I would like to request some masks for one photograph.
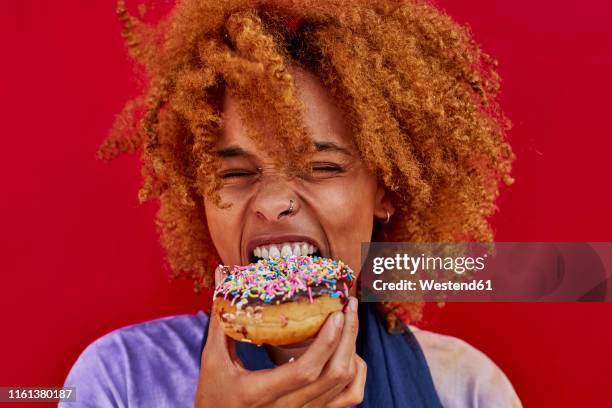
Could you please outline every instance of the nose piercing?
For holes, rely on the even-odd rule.
[[[290,201],[289,207],[287,211],[290,213],[292,213],[294,209],[294,202],[291,198]]]

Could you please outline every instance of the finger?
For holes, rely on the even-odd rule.
[[[314,407],[327,406],[329,402],[333,400],[353,381],[357,374],[357,365],[358,365],[355,354],[349,365],[350,367],[346,373],[339,373],[334,375],[335,378],[326,373],[323,377],[328,384],[333,385],[330,389],[322,394],[320,394],[306,404],[305,407]]]
[[[365,390],[365,385],[367,377],[367,365],[363,359],[356,355],[357,372],[352,382],[340,393],[333,399],[326,404],[326,407],[333,408],[343,408],[359,404],[363,401]]]
[[[358,316],[357,312],[358,302],[356,298],[351,296],[349,299],[348,306],[344,313],[345,321],[338,346],[330,362],[331,366],[331,370],[345,371],[349,368],[348,365],[352,357],[355,353],[357,336],[359,328]]]
[[[313,342],[308,348],[305,353],[292,363],[288,363],[273,369],[261,370],[247,373],[252,381],[249,382],[253,388],[261,388],[261,394],[269,396],[271,400],[300,389],[316,381],[327,362],[333,353],[339,340],[344,318],[342,312],[336,312],[329,316]],[[308,401],[305,397],[302,405]]]
[[[334,354],[338,346],[346,319],[343,313],[338,311],[330,315],[326,321],[323,327],[313,342],[302,356],[295,362],[299,369],[304,370],[314,379],[318,378],[320,374],[329,360]]]
[[[355,352],[355,345],[358,329],[357,306],[357,299],[351,296],[344,314],[344,323],[341,336],[336,349],[324,369],[320,379],[316,383],[306,387],[299,393],[311,399],[324,398],[321,394],[328,394],[327,398],[338,393],[353,379],[354,373],[353,367]]]

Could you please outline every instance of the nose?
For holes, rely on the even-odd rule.
[[[261,180],[258,191],[252,203],[253,209],[258,217],[268,221],[279,221],[285,218],[289,218],[293,216],[298,212],[299,208],[298,200],[288,181],[283,177],[264,177],[264,180]]]

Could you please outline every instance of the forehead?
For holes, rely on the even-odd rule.
[[[354,152],[355,148],[353,138],[341,110],[321,82],[314,74],[295,66],[290,66],[288,70],[293,76],[298,96],[304,105],[303,122],[309,129],[314,143],[331,143]],[[254,142],[248,136],[247,129],[240,116],[238,100],[226,91],[224,98],[224,129],[217,144],[218,148],[236,145],[257,154],[257,149]],[[261,118],[260,128],[265,128],[265,118]],[[270,135],[270,140],[274,141],[274,135]]]

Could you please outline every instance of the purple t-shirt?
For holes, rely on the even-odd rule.
[[[200,367],[200,352],[204,331],[207,326],[208,316],[200,310],[197,314],[172,316],[125,327],[111,332],[91,343],[81,354],[73,366],[65,382],[65,386],[76,386],[76,402],[59,404],[59,408],[97,407],[142,407],[171,408],[193,407]]]

